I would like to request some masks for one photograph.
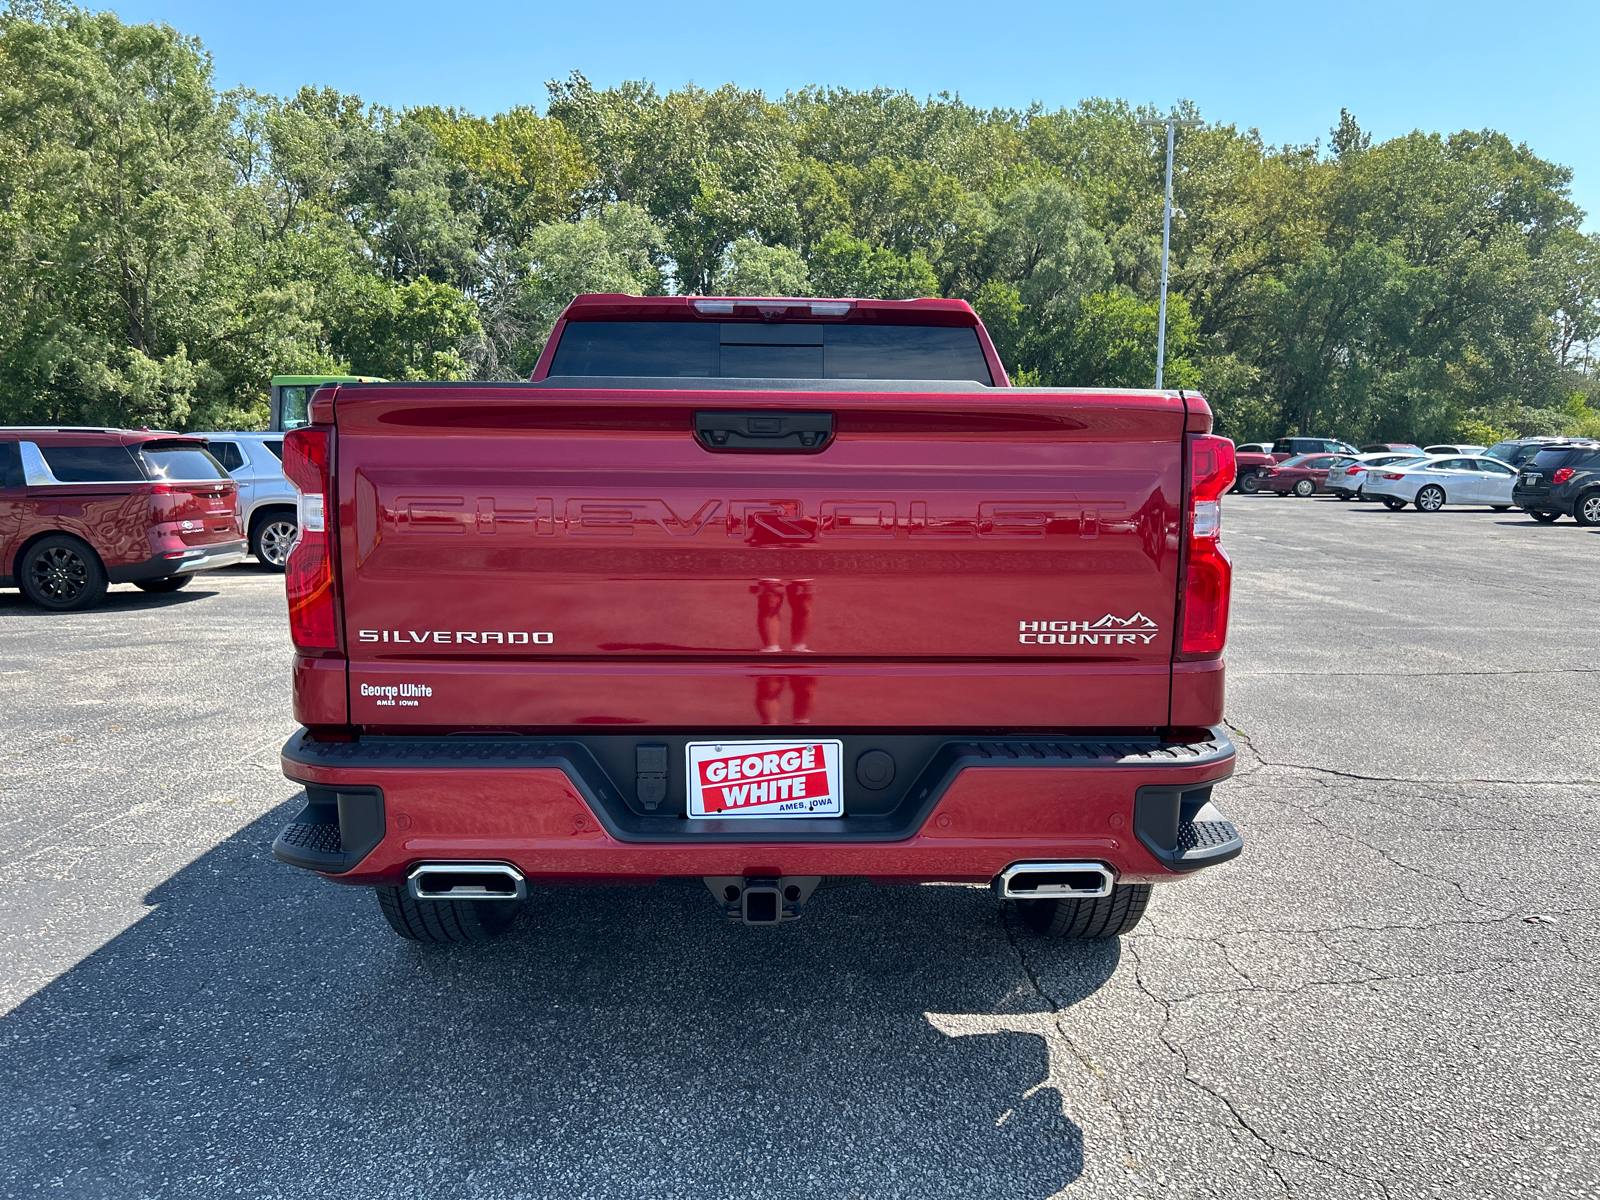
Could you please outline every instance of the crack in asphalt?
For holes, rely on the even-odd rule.
[[[1266,759],[1243,730],[1225,720],[1228,730],[1248,748],[1260,768],[1294,770],[1362,781],[1432,785],[1455,785],[1478,784],[1513,786],[1600,786],[1600,779],[1537,780],[1485,778],[1481,777],[1429,778],[1371,775],[1305,764],[1276,762]]]
[[[1504,676],[1562,674],[1600,674],[1600,668],[1524,668],[1526,669],[1374,672],[1360,671],[1239,671],[1236,678],[1300,677],[1335,678],[1400,678]]]
[[[1049,1007],[1054,1019],[1052,1023],[1057,1034],[1068,1049],[1094,1081],[1103,1104],[1115,1114],[1120,1128],[1123,1164],[1129,1172],[1138,1172],[1139,1166],[1132,1146],[1132,1124],[1130,1118],[1121,1108],[1111,1090],[1108,1073],[1101,1067],[1074,1041],[1060,1023],[1064,1008],[1045,988],[1034,970],[1022,945],[1018,939],[1007,907],[1002,907],[999,914],[1002,927],[1024,975],[1035,992]]]
[[[1143,963],[1131,938],[1123,944],[1135,962],[1134,980],[1141,993],[1163,1013],[1163,1022],[1157,1036],[1163,1045],[1181,1064],[1184,1080],[1223,1106],[1232,1117],[1238,1128],[1249,1134],[1267,1153],[1258,1156],[1264,1168],[1274,1176],[1286,1196],[1294,1196],[1295,1190],[1271,1156],[1279,1154],[1319,1164],[1355,1181],[1378,1187],[1386,1197],[1393,1196],[1385,1180],[1360,1175],[1336,1162],[1295,1148],[1278,1145],[1255,1128],[1228,1096],[1194,1075],[1187,1051],[1167,1035],[1173,1020],[1172,1003],[1152,992],[1143,977]]]

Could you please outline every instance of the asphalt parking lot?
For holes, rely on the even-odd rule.
[[[543,891],[507,939],[481,947],[422,947],[393,937],[370,896],[274,863],[268,844],[296,807],[276,754],[291,729],[281,578],[235,567],[168,597],[115,587],[105,608],[70,617],[44,615],[0,591],[0,661],[8,712],[0,744],[0,1196],[751,1197],[1575,1196],[1600,1195],[1600,882],[1600,724],[1596,724],[1597,532],[1485,511],[1401,512],[1324,500],[1229,498],[1226,539],[1237,566],[1228,712],[1242,751],[1239,774],[1216,796],[1248,838],[1242,859],[1157,893],[1147,921],[1118,945],[1041,941],[979,888],[856,888],[823,892],[799,924],[764,931],[720,924],[701,888]]]

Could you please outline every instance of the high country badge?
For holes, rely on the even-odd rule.
[[[1160,633],[1159,625],[1139,611],[1127,618],[1107,614],[1096,620],[1066,621],[1042,620],[1019,622],[1019,643],[1027,645],[1054,646],[1079,646],[1150,645]]]

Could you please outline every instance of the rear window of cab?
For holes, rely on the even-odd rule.
[[[974,327],[851,325],[791,322],[571,321],[564,328],[549,369],[549,377],[653,377],[676,378],[966,380],[994,384]]]

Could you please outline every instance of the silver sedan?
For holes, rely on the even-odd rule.
[[[1512,489],[1516,479],[1516,471],[1500,460],[1484,456],[1435,457],[1368,471],[1363,491],[1367,497],[1379,500],[1392,510],[1398,511],[1410,504],[1421,512],[1437,512],[1446,505],[1490,506],[1497,511],[1507,511],[1512,505]]]

